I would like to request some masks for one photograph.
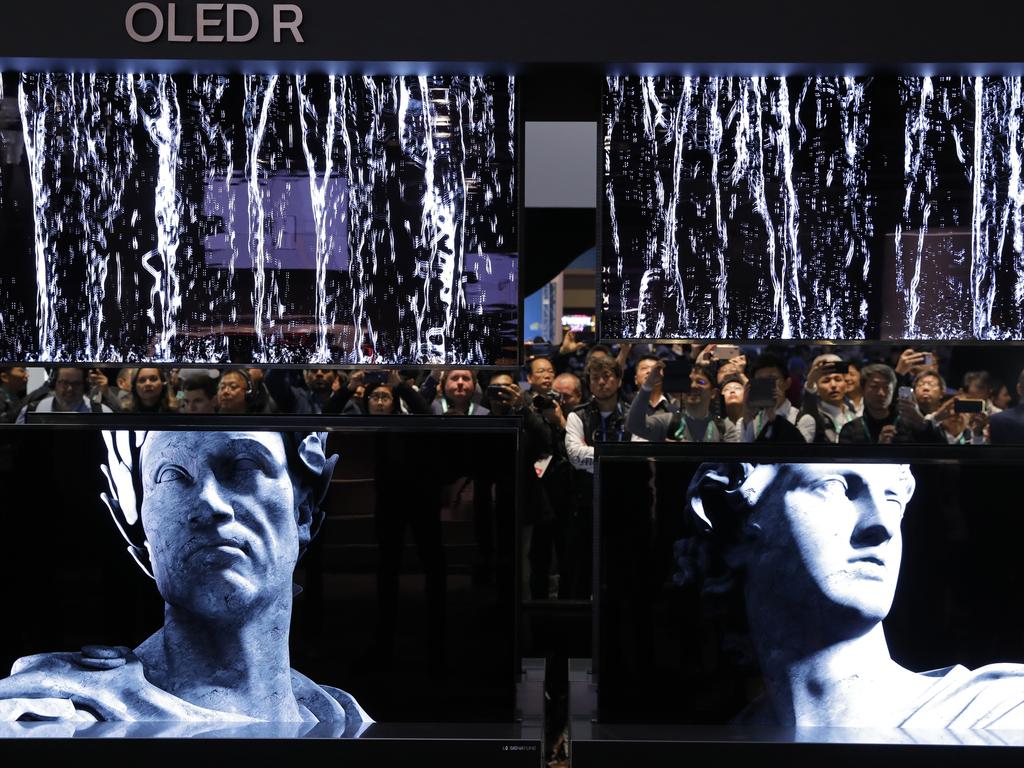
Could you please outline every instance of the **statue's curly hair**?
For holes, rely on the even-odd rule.
[[[732,591],[738,584],[738,574],[729,562],[728,552],[744,539],[744,531],[752,506],[766,489],[771,485],[778,473],[778,466],[736,462],[706,463],[699,466],[687,489],[685,509],[697,529],[696,535],[676,541],[674,551],[677,569],[673,578],[677,584],[699,583],[705,593],[718,595]]]

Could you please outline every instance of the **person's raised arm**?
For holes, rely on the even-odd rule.
[[[431,415],[431,408],[429,402],[410,384],[401,378],[397,372],[392,371],[392,375],[391,380],[393,384],[395,392],[401,401],[405,403],[409,413],[416,415]]]
[[[616,358],[622,370],[626,370],[628,361],[633,347],[632,343],[626,342],[622,342],[619,346],[619,351]]]
[[[646,380],[633,400],[627,413],[626,422],[626,430],[633,435],[654,442],[664,441],[668,434],[670,424],[675,414],[654,412],[650,405],[650,393],[663,381],[664,369],[663,362],[652,368]]]
[[[296,404],[296,398],[292,387],[288,379],[288,370],[279,368],[270,368],[264,378],[264,382],[271,397],[281,413],[294,413]]]
[[[346,384],[333,390],[331,395],[327,402],[322,406],[322,413],[330,415],[335,415],[343,413],[346,406],[351,399],[353,392]]]

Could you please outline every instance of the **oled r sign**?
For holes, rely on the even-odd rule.
[[[170,2],[163,8],[153,2],[138,2],[130,6],[125,17],[125,27],[132,40],[141,43],[152,43],[162,38],[168,42],[181,43],[246,43],[256,38],[261,28],[261,15],[252,5],[240,3],[196,3],[193,18],[186,9],[179,17],[177,2]],[[276,4],[272,6],[270,17],[274,43],[282,43],[287,32],[294,43],[305,43],[300,30],[304,18],[301,8],[294,4]]]

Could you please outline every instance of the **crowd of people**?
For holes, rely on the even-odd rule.
[[[0,423],[26,423],[34,412],[116,413],[398,415],[533,415],[550,428],[550,440],[562,446],[575,469],[590,470],[596,441],[879,443],[985,444],[1013,439],[1017,418],[1014,410],[1024,379],[1010,387],[985,371],[967,372],[959,383],[947,381],[933,352],[894,348],[886,359],[863,359],[805,347],[780,351],[724,345],[581,345],[569,334],[560,349],[530,355],[520,370],[481,370],[465,367],[431,370],[234,368],[204,369],[142,367],[115,369],[72,367],[50,369],[45,384],[28,391],[29,372],[23,367],[0,367]]]
[[[602,441],[877,444],[898,443],[949,444],[1024,443],[1024,405],[1014,406],[1024,390],[1024,373],[1011,389],[984,370],[967,372],[959,382],[949,382],[942,371],[947,362],[931,351],[895,347],[866,357],[836,354],[843,348],[741,348],[730,345],[583,345],[568,335],[559,349],[529,349],[526,364],[519,370],[480,370],[464,367],[430,370],[234,368],[204,369],[142,367],[118,369],[71,367],[52,368],[44,385],[28,391],[29,372],[23,367],[0,367],[0,423],[27,423],[35,412],[126,413],[353,415],[417,415],[521,418],[523,429],[520,472],[529,545],[529,593],[536,598],[549,597],[553,570],[560,572],[559,597],[590,597],[589,549],[595,446]]]
[[[429,377],[403,376],[397,371],[345,371],[338,369],[295,370],[252,368],[199,369],[142,367],[115,369],[70,367],[50,369],[45,384],[28,392],[28,371],[23,367],[0,367],[0,423],[26,423],[32,413],[69,412],[73,413],[214,414],[234,415],[311,414],[350,414],[379,415],[404,413],[431,414],[430,401],[423,398],[424,387],[436,387],[441,375],[430,384]]]

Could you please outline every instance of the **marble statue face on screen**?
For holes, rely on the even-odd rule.
[[[290,586],[300,547],[309,544],[311,519],[298,514],[294,488],[281,436],[277,433],[156,433],[152,433],[143,447],[143,487],[142,522],[154,578],[165,601],[215,621],[227,620],[267,604]]]
[[[346,733],[372,722],[352,696],[336,688],[318,685],[290,667],[288,645],[296,564],[324,518],[320,505],[328,488],[338,456],[327,457],[326,433],[123,431],[104,433],[108,458],[102,469],[109,486],[102,498],[140,568],[153,578],[164,603],[164,625],[137,647],[89,646],[73,653],[45,653],[17,660],[9,677],[0,681],[0,719],[40,718],[77,720],[282,722],[335,723]]]
[[[774,602],[791,601],[796,610],[813,612],[838,632],[855,631],[857,626],[877,623],[886,617],[894,599],[902,557],[901,519],[915,488],[909,466],[890,464],[835,465],[829,464],[788,464],[757,503],[748,522],[760,532],[747,562],[748,585],[759,592],[775,588],[781,590]]]
[[[725,463],[702,465],[688,488],[688,506],[703,531],[700,546],[727,569],[725,582],[742,591],[749,625],[766,692],[737,717],[738,722],[800,726],[835,726],[963,729],[1024,727],[1024,664],[993,664],[972,671],[955,664],[939,670],[911,671],[892,660],[882,625],[893,604],[899,580],[903,545],[901,523],[917,486],[909,465],[890,463],[817,463],[759,464]]]

